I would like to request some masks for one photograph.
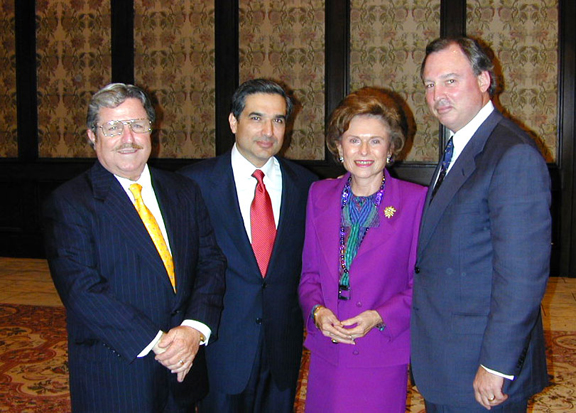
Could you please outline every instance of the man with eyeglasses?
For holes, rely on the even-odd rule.
[[[91,169],[57,189],[46,201],[43,212],[47,256],[52,277],[67,312],[70,388],[73,412],[189,412],[207,392],[207,376],[203,347],[217,330],[222,305],[226,261],[216,242],[206,207],[195,184],[183,176],[147,167],[151,149],[151,134],[155,111],[147,95],[136,86],[117,83],[108,85],[96,93],[90,101],[87,118],[88,138],[97,155],[97,161]]]

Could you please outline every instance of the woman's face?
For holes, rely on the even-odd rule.
[[[344,132],[338,144],[338,150],[341,157],[343,157],[343,164],[347,171],[351,173],[353,180],[364,187],[375,188],[373,192],[366,194],[355,193],[358,195],[370,195],[378,190],[387,161],[387,157],[393,153],[388,125],[379,118],[368,115],[358,115],[351,120],[348,130]]]

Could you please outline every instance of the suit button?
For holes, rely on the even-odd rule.
[[[263,282],[262,285],[262,289],[265,289],[267,286],[266,282]]]
[[[420,268],[419,267],[415,267],[415,273],[418,274],[420,273]]]
[[[258,317],[258,319],[257,317],[255,321],[256,323],[257,324],[262,324],[262,318]]]
[[[357,302],[356,305],[358,307],[362,307],[362,303],[361,302]]]
[[[353,353],[353,355],[359,355],[359,351],[358,350],[354,350]]]
[[[172,312],[171,315],[172,316],[176,316],[174,315],[180,314],[181,310],[176,310]]]

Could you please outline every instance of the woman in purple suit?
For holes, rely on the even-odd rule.
[[[426,192],[424,187],[392,178],[386,169],[393,156],[400,152],[405,142],[401,110],[387,94],[376,88],[364,88],[347,96],[332,114],[327,133],[327,143],[330,150],[341,161],[348,172],[343,177],[314,183],[309,192],[302,274],[299,293],[307,329],[305,345],[311,352],[306,408],[307,412],[405,412],[410,337],[409,326],[413,278],[419,225]]]

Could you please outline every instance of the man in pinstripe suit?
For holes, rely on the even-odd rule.
[[[151,126],[155,119],[155,112],[146,94],[133,85],[111,84],[96,93],[90,102],[87,121],[89,139],[99,159],[91,169],[57,189],[45,203],[44,214],[46,249],[53,281],[67,310],[70,386],[73,412],[191,412],[196,402],[207,393],[206,367],[202,345],[207,343],[216,332],[222,307],[226,261],[216,242],[205,205],[195,184],[185,177],[147,167],[147,162],[151,149]],[[174,270],[168,269],[134,205],[135,196],[130,188],[135,182],[142,187],[141,198],[157,223],[171,256]],[[169,278],[168,273],[176,275],[174,284]]]

